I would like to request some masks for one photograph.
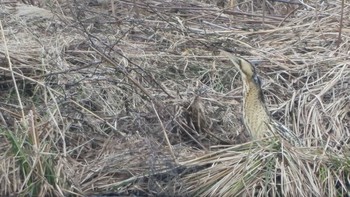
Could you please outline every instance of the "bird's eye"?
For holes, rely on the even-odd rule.
[[[259,85],[260,87],[261,85],[261,81],[257,75],[255,73],[252,77],[253,80],[255,84]]]

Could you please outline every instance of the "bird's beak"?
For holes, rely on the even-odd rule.
[[[240,59],[229,52],[225,51],[226,50],[219,49],[220,53],[221,56],[225,56],[230,59],[230,61],[234,64],[236,68],[240,70]]]

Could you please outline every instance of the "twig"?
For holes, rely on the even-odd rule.
[[[342,35],[343,20],[344,4],[344,0],[342,0],[341,11],[341,15],[339,27],[339,31],[337,43],[337,47],[338,49],[342,41],[341,35]]]
[[[165,128],[163,123],[155,107],[153,101],[152,104],[153,109],[162,128],[163,133],[169,148],[171,154],[176,164],[178,163],[176,159],[175,154],[174,155],[173,149],[167,134],[166,132],[166,128]]]
[[[120,70],[124,75],[125,76],[137,87],[153,102],[158,106],[156,107],[162,107],[162,105],[156,100],[154,98],[144,87],[133,78],[124,70],[120,69]],[[93,46],[91,45],[90,47],[95,51],[105,60],[112,65],[116,67],[118,66],[113,60],[99,50]]]
[[[22,119],[23,118],[25,117],[23,105],[21,99],[17,85],[13,69],[11,60],[9,54],[8,47],[7,49],[7,44],[4,31],[3,28],[1,20],[0,21],[0,26],[2,37],[2,39],[4,43],[5,55],[8,62],[9,68],[13,82],[14,86],[17,96],[17,97],[20,107],[22,115]]]
[[[298,10],[300,6],[297,7],[288,13],[284,18],[279,24],[277,27],[279,28],[287,19],[288,18],[292,15],[290,14],[292,14],[297,10]]]
[[[273,1],[285,3],[289,4],[293,4],[304,5],[302,3],[296,0],[273,0]]]

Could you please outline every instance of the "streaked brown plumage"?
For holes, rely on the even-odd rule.
[[[243,118],[245,126],[249,133],[253,139],[259,139],[263,138],[267,134],[271,133],[274,135],[279,135],[284,139],[295,145],[301,145],[299,138],[291,131],[286,127],[277,121],[272,118],[266,106],[263,93],[261,87],[261,82],[259,78],[256,73],[255,68],[250,62],[241,57],[237,57],[226,51],[221,50],[221,53],[230,59],[230,60],[240,72],[242,80],[243,86]]]

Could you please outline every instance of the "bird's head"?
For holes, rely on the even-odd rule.
[[[239,71],[241,75],[244,84],[245,82],[248,86],[248,84],[252,83],[258,86],[259,87],[261,86],[261,82],[256,73],[256,71],[254,65],[244,58],[238,57],[234,55],[229,52],[222,50],[220,50],[222,55],[223,55],[229,58],[230,60]]]

